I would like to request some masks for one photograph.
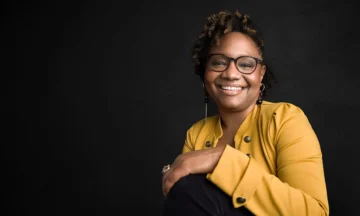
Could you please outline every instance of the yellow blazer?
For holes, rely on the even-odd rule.
[[[285,216],[298,216],[307,215],[312,216],[329,215],[329,207],[320,145],[317,137],[304,112],[298,107],[289,103],[273,103],[264,100],[261,106],[256,106],[239,127],[234,139],[235,147],[227,145],[218,163],[213,172],[207,174],[207,178],[231,197],[235,208],[244,206],[256,215]],[[219,116],[207,117],[207,121],[201,120],[197,122],[188,130],[183,150],[185,152],[215,147],[222,134],[222,130]]]

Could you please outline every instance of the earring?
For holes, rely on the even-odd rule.
[[[205,96],[204,97],[205,111],[205,123],[207,120],[207,115],[208,109],[207,104],[208,106],[209,99],[207,95],[207,94],[204,84],[203,85]]]
[[[207,120],[207,105],[209,100],[207,96],[206,95],[204,100],[205,106],[205,123]]]
[[[262,83],[261,82],[260,91],[259,97],[256,103],[259,105],[263,104],[262,103],[262,99],[263,93],[265,89],[265,85]]]

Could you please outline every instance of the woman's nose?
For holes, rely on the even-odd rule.
[[[222,73],[223,77],[229,79],[233,80],[236,79],[240,79],[242,75],[241,74],[238,70],[234,61],[231,61],[229,64],[228,68]]]

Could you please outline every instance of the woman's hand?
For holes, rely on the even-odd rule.
[[[203,174],[208,173],[213,171],[216,166],[223,151],[225,146],[217,147],[209,149],[192,151],[190,152],[184,153],[178,156],[172,164],[170,169],[164,173],[162,181],[163,194],[166,196],[174,184],[181,178],[190,174]]]

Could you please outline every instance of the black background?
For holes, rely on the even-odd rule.
[[[59,1],[19,3],[15,1],[4,3],[3,64],[2,72],[6,94],[3,98],[3,131],[2,152],[6,169],[2,171],[4,204],[9,215],[161,215],[163,200],[161,189],[161,167],[170,162],[180,153],[187,129],[204,115],[202,83],[193,73],[190,58],[191,47],[209,14],[224,9],[232,11],[236,9],[249,14],[264,32],[266,60],[273,68],[279,82],[267,100],[292,102],[304,110],[319,138],[323,152],[331,215],[355,215],[359,199],[358,173],[359,155],[358,127],[360,105],[358,96],[360,34],[357,30],[359,17],[355,1],[337,1],[333,3],[326,1],[206,1]],[[213,103],[210,107],[211,114],[216,112]]]

